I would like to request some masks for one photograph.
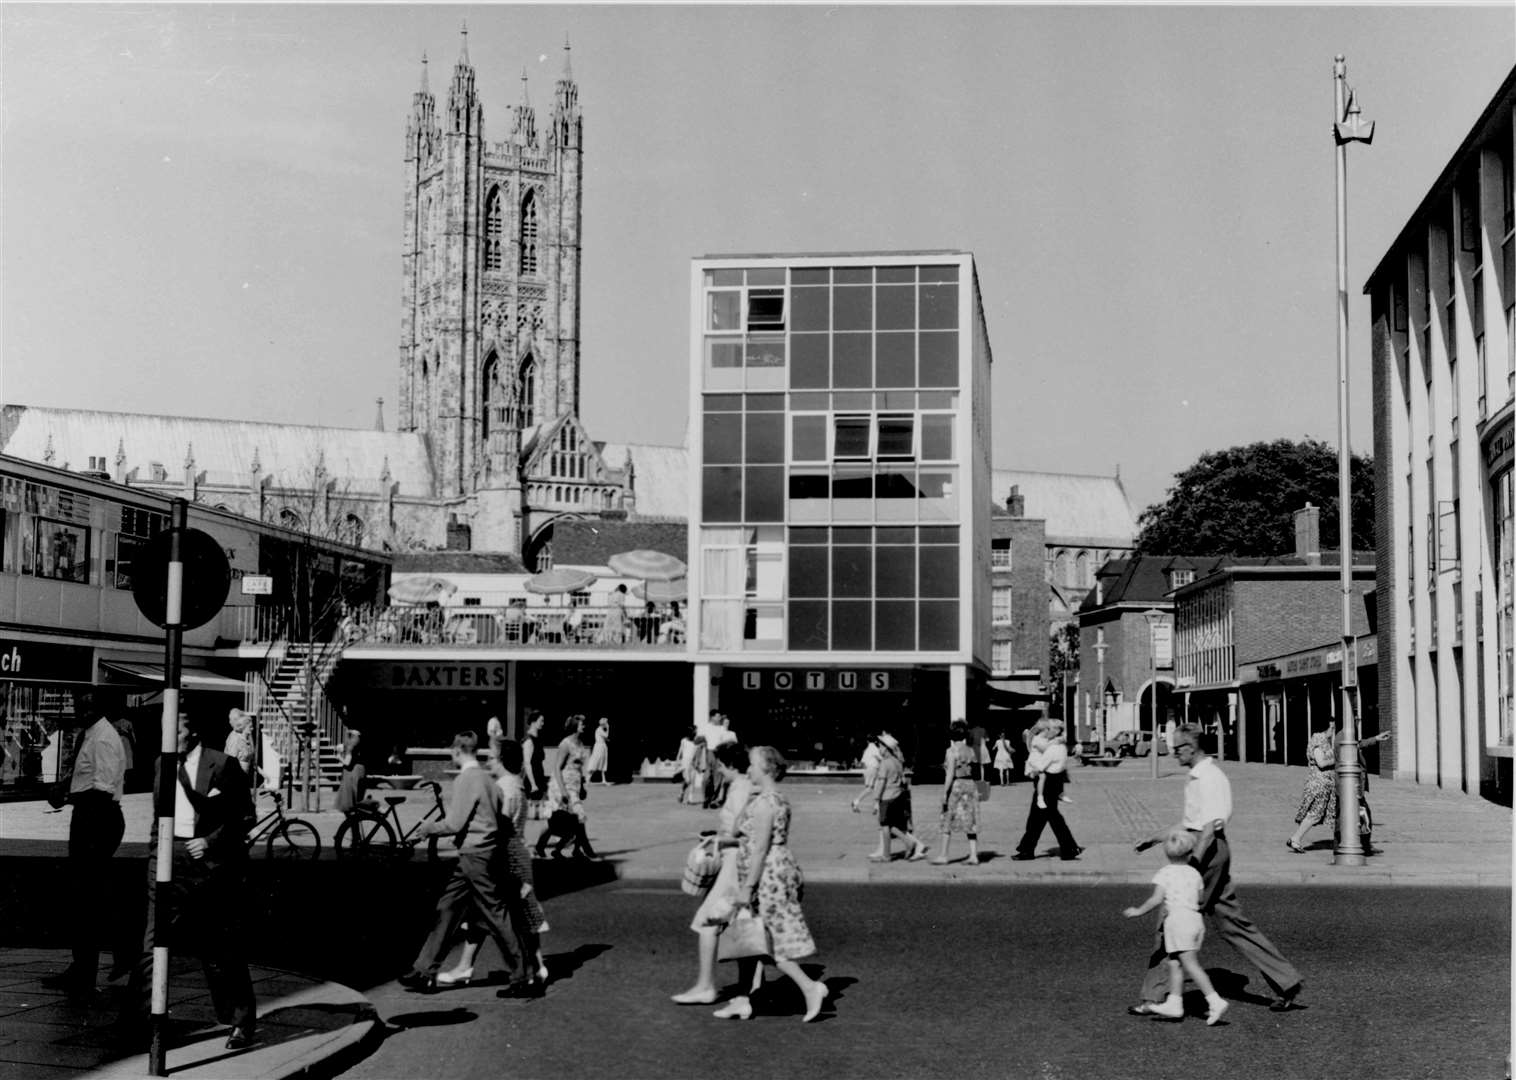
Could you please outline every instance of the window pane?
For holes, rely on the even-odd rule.
[[[838,333],[833,336],[834,387],[870,387],[872,383],[872,335],[865,333]]]
[[[868,417],[847,417],[839,416],[835,420],[834,458],[868,458],[870,454],[870,421]]]
[[[786,277],[786,268],[781,266],[777,267],[766,267],[748,268],[745,273],[748,286],[759,285],[784,285]]]
[[[835,468],[833,475],[833,500],[872,500],[872,469],[867,466],[845,466]]]
[[[88,530],[44,519],[38,519],[35,528],[35,576],[82,583],[87,583],[89,578],[89,553]]]
[[[724,412],[741,412],[743,405],[742,394],[704,394],[703,399],[705,413]]]
[[[867,650],[872,648],[872,606],[868,601],[855,602],[834,602],[832,606],[832,641],[831,646],[833,650]]]
[[[826,331],[830,329],[830,297],[829,290],[825,288],[796,288],[791,290],[791,329],[798,331]]]
[[[958,335],[954,333],[922,333],[919,338],[920,386],[958,386]]]
[[[878,420],[878,438],[877,457],[882,458],[912,458],[914,454],[914,416],[880,416]]]
[[[783,367],[785,363],[785,343],[783,335],[749,335],[745,351],[745,366],[749,368],[774,368]]]
[[[833,273],[833,279],[835,284],[871,284],[873,280],[873,267],[835,267]]]
[[[823,547],[793,547],[789,552],[789,596],[801,598],[824,598],[829,596],[829,548]]]
[[[908,546],[884,546],[875,549],[876,566],[875,585],[875,595],[882,597],[914,597],[916,593],[916,548]]]
[[[922,449],[921,456],[923,460],[954,460],[953,438],[954,416],[945,414],[927,414],[922,417]]]
[[[872,300],[872,289],[867,287],[839,288],[833,288],[833,329],[838,330],[873,330]]]
[[[783,413],[785,406],[785,401],[783,393],[751,393],[744,396],[745,408],[747,412],[768,412]]]
[[[832,596],[846,598],[866,598],[872,596],[872,548],[860,546],[838,546],[832,548]]]
[[[828,604],[826,600],[816,601],[791,601],[788,606],[788,645],[791,650],[802,651],[825,650],[828,646]]]
[[[922,284],[920,288],[920,325],[922,329],[958,329],[958,286],[954,284]]]
[[[917,606],[914,601],[880,601],[875,603],[875,648],[879,650],[914,650],[916,641],[916,622]]]
[[[703,456],[705,464],[733,464],[741,462],[742,431],[740,414],[707,414],[704,418]]]
[[[784,519],[784,489],[785,485],[784,468],[780,466],[751,467],[745,469],[745,520],[749,522],[772,521],[781,523]]]
[[[958,541],[958,529],[954,527],[931,526],[933,527],[923,527],[919,530],[920,542],[924,544],[951,544],[956,545]]]
[[[720,269],[706,272],[707,284],[719,286],[740,286],[743,281],[743,271],[739,269]]]
[[[702,504],[702,520],[706,522],[735,522],[741,520],[742,468],[733,466],[708,466],[703,469]]]
[[[791,501],[806,500],[825,500],[829,498],[830,490],[830,478],[827,472],[807,472],[798,470],[791,472],[789,479],[789,497]],[[807,516],[807,520],[815,520],[815,517]]]
[[[741,368],[743,347],[740,339],[728,339],[706,338],[706,363],[708,368]]]
[[[783,330],[785,325],[784,316],[784,289],[750,289],[748,296],[747,319],[748,330]]]
[[[876,391],[875,396],[875,406],[879,411],[902,412],[914,410],[916,406],[916,393],[911,390],[898,390]]]
[[[829,362],[829,334],[805,334],[795,333],[790,335],[791,359],[790,386],[797,388],[826,388],[830,386]]]
[[[873,395],[866,391],[846,391],[833,393],[831,397],[831,408],[837,412],[863,410],[870,410],[873,406]]]
[[[922,520],[955,520],[958,514],[958,504],[956,482],[956,470],[928,469],[923,468],[919,474],[920,501],[919,510]]]
[[[795,285],[827,285],[830,280],[830,268],[791,268],[791,283]]]
[[[959,553],[957,547],[920,547],[920,596],[925,597],[957,597],[959,593],[958,571],[959,567]]]
[[[824,545],[828,544],[829,531],[826,527],[820,528],[792,528],[788,530],[788,540],[790,545]]]
[[[908,283],[916,281],[916,268],[912,266],[905,266],[901,267],[876,267],[876,278],[879,283]]]
[[[918,509],[918,492],[915,467],[910,465],[881,465],[876,467],[875,482],[876,516],[879,521],[912,522],[917,521]]]
[[[827,417],[823,415],[798,415],[793,417],[793,429],[791,461],[823,461],[827,460],[826,449],[826,435]]]
[[[789,395],[789,408],[791,412],[827,411],[830,407],[830,395],[823,392],[796,392]]]
[[[881,545],[888,544],[897,544],[914,545],[916,541],[916,529],[909,527],[882,527],[875,530],[876,542]]]
[[[924,282],[955,282],[959,280],[958,266],[954,265],[944,266],[923,266],[919,268],[920,280]]]
[[[708,311],[707,330],[736,331],[742,330],[741,317],[741,291],[731,291],[714,291],[708,294]]]
[[[907,285],[879,286],[876,292],[876,309],[877,330],[905,330],[914,329],[916,325],[916,314],[915,310],[916,288]]]
[[[916,385],[916,335],[912,333],[881,333],[876,336],[876,386],[889,387],[910,387]]]
[[[920,641],[918,646],[922,650],[937,650],[950,651],[959,649],[959,632],[958,625],[959,605],[957,601],[922,601],[919,606]]]
[[[745,448],[745,462],[750,463],[782,463],[784,459],[784,448],[783,415],[779,413],[750,413],[746,419]]]
[[[832,541],[837,544],[862,545],[870,545],[874,543],[874,531],[868,527],[848,526],[833,528],[832,533]]]

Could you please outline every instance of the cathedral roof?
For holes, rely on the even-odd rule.
[[[688,455],[685,447],[635,443],[598,443],[604,463],[613,468],[623,468],[629,451],[634,469],[633,487],[636,497],[635,514],[641,518],[676,519],[682,521],[688,518]]]
[[[464,551],[441,551],[437,552],[404,552],[393,555],[395,573],[456,574],[523,574],[528,571],[519,556],[512,553],[503,553]]]
[[[688,555],[686,523],[600,520],[592,521],[561,520],[554,523],[552,546],[554,564],[560,566],[605,566],[612,555],[635,550],[651,550],[671,555],[683,561]]]
[[[12,405],[6,405],[0,415],[0,451],[25,459],[42,462],[50,445],[55,464],[80,471],[91,456],[104,457],[113,465],[119,449],[124,455],[124,471],[146,479],[150,464],[162,464],[170,478],[181,477],[189,456],[206,485],[248,485],[255,459],[276,486],[311,487],[318,461],[338,487],[356,492],[379,492],[385,467],[402,496],[429,497],[434,492],[434,478],[426,443],[420,434],[260,422]]]
[[[1109,547],[1131,547],[1137,531],[1136,518],[1119,477],[1002,469],[994,469],[991,491],[996,502],[1003,503],[1013,485],[1025,499],[1025,517],[1045,519],[1047,542]]]

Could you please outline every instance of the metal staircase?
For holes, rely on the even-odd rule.
[[[257,723],[264,739],[277,749],[284,761],[292,764],[298,760],[297,742],[302,724],[309,720],[316,724],[316,771],[318,787],[335,787],[340,783],[341,771],[339,744],[342,725],[341,718],[325,695],[325,688],[342,655],[342,648],[339,642],[315,643],[290,642],[285,644],[271,675],[266,677],[263,695],[256,705]]]

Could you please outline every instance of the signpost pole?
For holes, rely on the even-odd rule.
[[[165,885],[171,881],[178,760],[178,721],[181,674],[183,577],[182,539],[187,527],[187,501],[178,497],[171,502],[170,543],[166,596],[164,684],[161,720],[161,739],[155,812],[158,820],[153,938],[149,1070],[152,1077],[166,1076],[166,1029],[169,965],[167,937],[170,918],[167,910]]]

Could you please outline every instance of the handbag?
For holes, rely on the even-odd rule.
[[[772,947],[767,929],[762,919],[750,908],[745,907],[738,910],[718,939],[718,960],[728,960],[767,956],[771,954]]]
[[[975,782],[977,793],[977,798],[979,802],[986,802],[990,799],[991,787],[990,782],[986,780],[977,780]]]
[[[687,857],[681,887],[683,892],[692,896],[700,896],[708,892],[720,872],[722,861],[713,837],[702,839],[692,848]]]

